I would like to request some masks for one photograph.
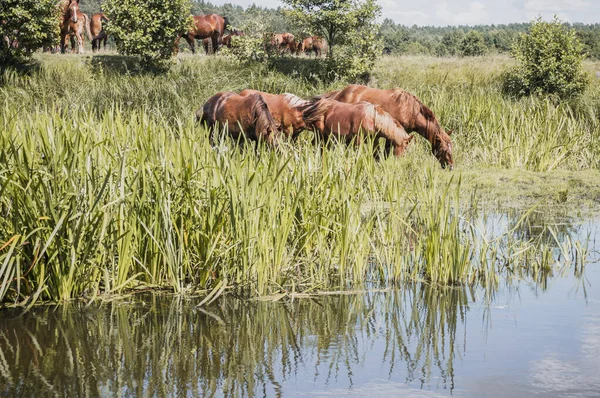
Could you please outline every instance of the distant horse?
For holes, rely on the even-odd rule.
[[[289,42],[288,48],[291,54],[298,55],[300,55],[302,51],[302,41],[294,40],[290,43]]]
[[[258,94],[264,99],[273,118],[277,124],[279,130],[283,132],[286,136],[294,140],[306,127],[303,118],[303,110],[309,106],[311,102],[302,99],[292,94],[272,94],[249,89],[240,92],[240,96],[248,96]]]
[[[324,39],[317,36],[306,37],[302,42],[302,46],[301,51],[305,53],[309,53],[314,52],[315,57],[320,57],[323,53],[327,51],[327,45]]]
[[[241,96],[232,92],[220,92],[209,98],[202,108],[202,112],[199,110],[196,114],[196,120],[199,120],[209,128],[210,132],[209,138],[212,146],[216,144],[215,139],[215,135],[218,125],[225,127],[232,138],[236,140],[243,135],[247,138],[255,141],[262,140],[271,146],[276,147],[278,143],[278,138],[279,132],[276,123],[273,118],[264,99],[258,94],[253,94],[246,96]]]
[[[60,26],[61,30],[60,36],[61,40],[60,44],[62,53],[65,53],[66,47],[66,39],[68,35],[70,37],[72,52],[75,53],[75,39],[77,42],[79,55],[84,53],[84,30],[87,34],[89,39],[92,40],[92,36],[90,30],[89,17],[80,11],[79,6],[79,0],[70,0],[70,1],[63,10],[61,24]],[[62,2],[63,6],[67,3],[66,2]]]
[[[230,34],[223,36],[223,37],[221,45],[226,47],[231,48],[232,44],[232,37],[235,36],[244,36],[244,32],[235,30]],[[209,38],[205,38],[207,39],[203,39],[203,45],[205,52],[206,56],[214,52],[212,49],[212,40]]]
[[[92,15],[90,26],[90,30],[92,37],[92,50],[95,52],[100,50],[100,43],[103,42],[103,48],[106,49],[107,42],[108,36],[106,32],[103,28],[103,22],[109,22],[108,18],[102,13]]]
[[[401,89],[384,90],[371,88],[360,85],[350,85],[339,91],[326,94],[321,97],[328,98],[348,103],[355,103],[366,101],[380,106],[393,117],[409,132],[415,131],[430,142],[433,154],[438,160],[443,168],[448,167],[452,169],[454,163],[452,153],[452,142],[450,137],[451,131],[446,132],[440,125],[433,112],[413,95]]]
[[[184,38],[190,46],[192,53],[195,53],[195,41],[196,39],[200,40],[209,39],[212,45],[213,53],[217,51],[222,42],[224,32],[226,31],[229,24],[227,17],[223,17],[217,14],[205,14],[207,15],[193,16],[193,24],[191,28],[187,33],[183,34]],[[175,44],[175,52],[177,52],[181,35],[177,37]]]
[[[288,33],[283,33],[281,34],[273,34],[270,41],[271,47],[275,50],[280,53],[284,53],[285,51],[290,49],[290,45],[295,42],[294,34]]]
[[[378,156],[378,138],[384,138],[386,142],[386,153],[392,148],[395,156],[402,156],[413,137],[409,135],[396,120],[379,106],[366,102],[361,102],[354,104],[344,103],[329,99],[322,98],[304,110],[304,120],[307,127],[316,129],[324,139],[328,141],[331,136],[343,138],[348,142],[354,141],[357,145],[362,144],[366,136],[374,137],[374,155]]]

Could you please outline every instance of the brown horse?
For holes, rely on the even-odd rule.
[[[314,52],[315,57],[320,57],[323,53],[327,51],[327,45],[324,39],[317,36],[312,36],[304,39],[302,42],[301,52],[308,53]]]
[[[89,17],[80,11],[79,6],[79,0],[71,0],[68,4],[64,1],[61,3],[63,7],[61,12],[62,16],[61,25],[61,42],[60,44],[62,53],[65,53],[66,47],[66,39],[68,35],[70,37],[72,53],[75,53],[75,39],[77,42],[79,55],[84,53],[84,30],[87,34],[89,39],[92,40],[92,36],[90,30]]]
[[[377,157],[378,138],[384,138],[386,142],[386,152],[392,148],[395,156],[402,156],[413,137],[408,134],[397,121],[379,106],[366,102],[361,102],[354,104],[343,103],[338,101],[322,98],[304,110],[304,120],[308,128],[315,128],[326,141],[332,136],[343,138],[348,142],[353,140],[356,145],[363,143],[365,136],[373,137],[375,146],[374,153]]]
[[[270,41],[271,47],[275,50],[280,53],[284,53],[285,51],[290,50],[290,45],[295,42],[295,38],[293,34],[289,33],[284,33],[280,34],[273,34]]]
[[[195,53],[195,41],[196,39],[200,40],[209,39],[212,45],[213,53],[217,51],[222,42],[224,32],[228,29],[229,22],[227,17],[223,17],[217,14],[205,14],[207,15],[194,16],[191,29],[186,33],[183,36],[191,48],[192,53]],[[177,52],[181,35],[177,37],[175,44],[175,52]]]
[[[109,22],[108,18],[102,13],[92,15],[90,26],[90,30],[92,37],[92,50],[95,52],[100,50],[100,43],[103,42],[103,48],[106,49],[107,42],[108,36],[106,32],[103,28],[103,22]]]
[[[360,85],[350,85],[339,91],[326,94],[322,97],[349,103],[355,103],[366,101],[380,106],[393,117],[409,132],[414,131],[428,139],[432,147],[432,153],[439,161],[443,168],[447,167],[453,169],[452,142],[450,137],[451,131],[446,132],[440,125],[433,112],[413,95],[401,89],[384,90],[371,88]]]
[[[222,42],[222,46],[227,46],[225,47],[231,48],[232,44],[232,37],[235,36],[244,36],[244,33],[240,31],[234,30],[232,33],[225,36],[223,36]],[[212,40],[209,38],[205,38],[207,39],[203,39],[203,45],[205,52],[206,55],[213,53],[212,48]]]
[[[266,103],[260,94],[253,94],[246,96],[241,96],[232,92],[220,92],[209,98],[202,108],[202,112],[199,110],[196,114],[196,120],[199,120],[206,125],[210,132],[209,138],[212,146],[216,145],[215,135],[218,125],[225,126],[230,136],[236,140],[243,135],[248,138],[254,141],[263,140],[269,145],[275,147],[278,145],[278,137],[279,133],[276,123],[273,119]]]
[[[302,99],[292,94],[272,94],[249,89],[240,92],[240,96],[246,96],[258,94],[263,98],[266,103],[273,118],[277,124],[280,131],[293,140],[295,140],[298,136],[306,127],[303,118],[303,110],[309,106],[311,102]]]

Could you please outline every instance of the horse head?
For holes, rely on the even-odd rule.
[[[445,132],[440,126],[440,131],[435,137],[432,143],[432,151],[433,155],[437,158],[443,168],[448,167],[451,171],[453,168],[453,164],[454,164],[452,152],[452,143],[450,137],[451,131]]]
[[[67,13],[65,17],[71,20],[71,22],[76,23],[78,22],[78,14],[80,10],[79,7],[79,1],[77,0],[71,0],[67,9]]]

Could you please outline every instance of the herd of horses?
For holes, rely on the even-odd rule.
[[[209,139],[212,146],[216,145],[217,133],[223,129],[234,139],[246,138],[253,141],[263,141],[271,147],[277,147],[284,138],[294,142],[303,130],[313,131],[325,142],[330,142],[332,138],[358,145],[368,142],[374,143],[373,153],[376,158],[380,157],[379,141],[382,137],[385,141],[385,154],[392,152],[396,156],[402,156],[413,138],[410,132],[415,132],[426,138],[430,143],[432,152],[443,168],[453,168],[451,131],[446,132],[439,123],[433,112],[415,96],[401,89],[382,90],[361,85],[350,85],[341,90],[330,92],[308,100],[303,99],[293,94],[274,94],[251,90],[245,90],[239,93],[229,92],[220,92],[211,97],[196,114],[196,120],[204,124],[209,130]]]
[[[69,39],[72,53],[84,53],[84,39],[86,35],[92,44],[92,51],[100,51],[101,43],[105,49],[109,38],[103,27],[110,20],[102,13],[94,14],[91,18],[80,10],[79,4],[81,0],[59,0],[60,17],[58,22],[60,27],[60,48],[49,48],[45,50],[67,52],[67,39]],[[201,40],[206,54],[215,53],[223,46],[232,47],[232,36],[244,36],[243,32],[231,29],[227,18],[216,14],[209,14],[205,15],[194,16],[189,30],[177,36],[174,41],[174,53],[177,53],[181,37],[185,38],[193,54],[196,50],[196,40]],[[265,39],[265,48],[269,45],[271,49],[281,54],[285,52],[298,55],[302,53],[313,53],[317,56],[321,56],[328,49],[325,40],[317,36],[311,36],[298,41],[291,32],[281,34],[270,34],[270,39]],[[7,43],[7,45],[18,46],[18,43]],[[9,38],[4,38],[5,43]],[[231,33],[225,35],[227,31]]]

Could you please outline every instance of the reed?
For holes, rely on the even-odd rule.
[[[179,66],[165,76],[140,75],[108,65],[105,58],[43,57],[39,68],[26,77],[6,70],[0,78],[0,193],[0,301],[31,305],[38,300],[60,301],[83,296],[90,297],[144,287],[167,288],[180,293],[214,290],[214,294],[232,290],[248,296],[369,286],[386,286],[404,280],[424,279],[436,284],[480,284],[493,287],[503,273],[537,269],[544,276],[555,262],[567,258],[580,265],[586,248],[578,242],[550,244],[504,231],[491,235],[478,226],[476,190],[463,184],[460,172],[484,163],[505,170],[517,169],[538,171],[598,169],[600,156],[595,106],[599,88],[595,84],[582,104],[557,104],[543,98],[513,102],[500,96],[493,75],[485,74],[481,65],[451,75],[446,72],[464,61],[427,65],[426,72],[394,75],[393,59],[384,59],[374,79],[385,86],[403,86],[423,98],[449,127],[455,127],[457,172],[444,173],[421,140],[405,158],[375,161],[368,147],[335,146],[316,150],[307,132],[296,146],[285,146],[278,152],[223,140],[218,151],[208,146],[207,131],[193,122],[194,111],[216,91],[253,88],[275,92],[292,92],[306,97],[338,87],[314,84],[301,77],[290,78],[257,66],[235,71],[225,58],[184,58]],[[416,70],[417,61],[408,59],[409,68]],[[562,252],[581,253],[575,260]]]

